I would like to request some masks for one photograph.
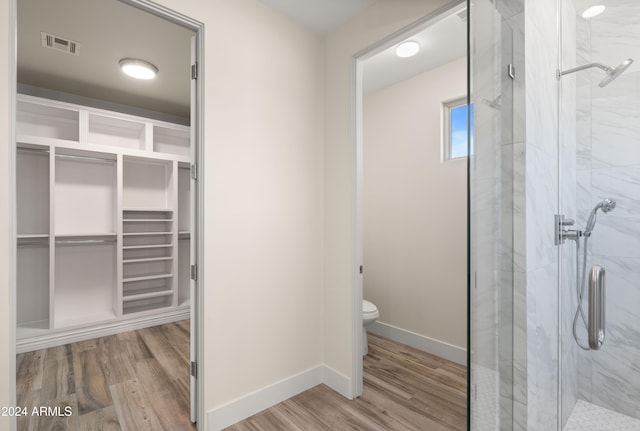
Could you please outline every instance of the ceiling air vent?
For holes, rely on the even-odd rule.
[[[45,32],[41,32],[41,36],[42,46],[74,55],[79,55],[80,48],[80,44],[74,41],[50,34]]]

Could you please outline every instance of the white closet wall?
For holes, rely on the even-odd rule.
[[[17,321],[18,351],[22,352],[172,321],[189,318],[190,248],[190,136],[188,127],[164,122],[29,96],[19,95],[17,106],[17,158],[16,162],[17,210]]]

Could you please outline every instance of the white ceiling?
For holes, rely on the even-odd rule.
[[[184,118],[189,118],[190,40],[194,33],[190,30],[116,0],[18,0],[18,79],[19,83],[159,112]],[[365,83],[368,91],[386,86],[457,58],[464,56],[466,27],[456,16],[443,20],[412,38],[420,42],[422,47],[420,54],[413,58],[398,59],[391,51],[378,54],[365,62]],[[319,34],[325,34],[364,10],[377,0],[259,0]],[[157,78],[150,81],[138,81],[123,75],[118,66],[119,60],[126,57],[137,57],[155,64],[159,70]],[[41,35],[43,31],[80,43],[80,56],[75,56],[41,47]]]
[[[20,83],[165,113],[189,118],[190,52],[190,39],[194,33],[190,30],[115,0],[18,0],[18,35],[17,76]],[[156,65],[160,70],[155,80],[139,81],[126,76],[120,71],[118,61],[126,57],[142,58]],[[80,44],[80,55],[76,56],[42,47],[41,38],[42,31],[75,41]]]
[[[400,58],[395,55],[396,44],[365,61],[363,70],[364,94],[368,94],[421,73],[465,56],[467,47],[466,34],[466,22],[455,14],[465,8],[453,9],[451,16],[447,16],[407,39],[419,42],[420,50],[415,56],[407,58]]]
[[[259,0],[268,5],[306,27],[311,29],[320,34],[326,34],[328,33],[350,18],[357,15],[377,0]]]

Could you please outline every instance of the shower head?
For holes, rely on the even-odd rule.
[[[628,58],[616,67],[611,67],[604,65],[600,63],[591,63],[563,71],[557,71],[557,75],[558,79],[563,75],[572,73],[594,67],[604,70],[607,75],[604,79],[600,81],[599,86],[603,87],[607,85],[622,74],[634,61],[632,58]]]
[[[611,199],[605,199],[598,203],[592,210],[589,216],[583,235],[589,237],[591,234],[596,222],[596,214],[599,208],[603,213],[607,213],[613,210],[616,206],[616,202]]]
[[[632,58],[628,58],[620,64],[614,68],[607,68],[605,71],[607,75],[599,84],[600,87],[603,87],[607,85],[622,74],[634,61]]]
[[[605,199],[595,207],[599,207],[605,213],[607,213],[611,211],[616,207],[616,202],[613,200],[609,199]]]

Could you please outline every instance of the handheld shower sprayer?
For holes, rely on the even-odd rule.
[[[588,237],[590,236],[595,226],[596,220],[596,215],[599,208],[604,213],[608,213],[614,209],[616,205],[616,201],[609,199],[605,199],[597,204],[592,210],[587,221],[584,232],[583,231],[583,236]]]

